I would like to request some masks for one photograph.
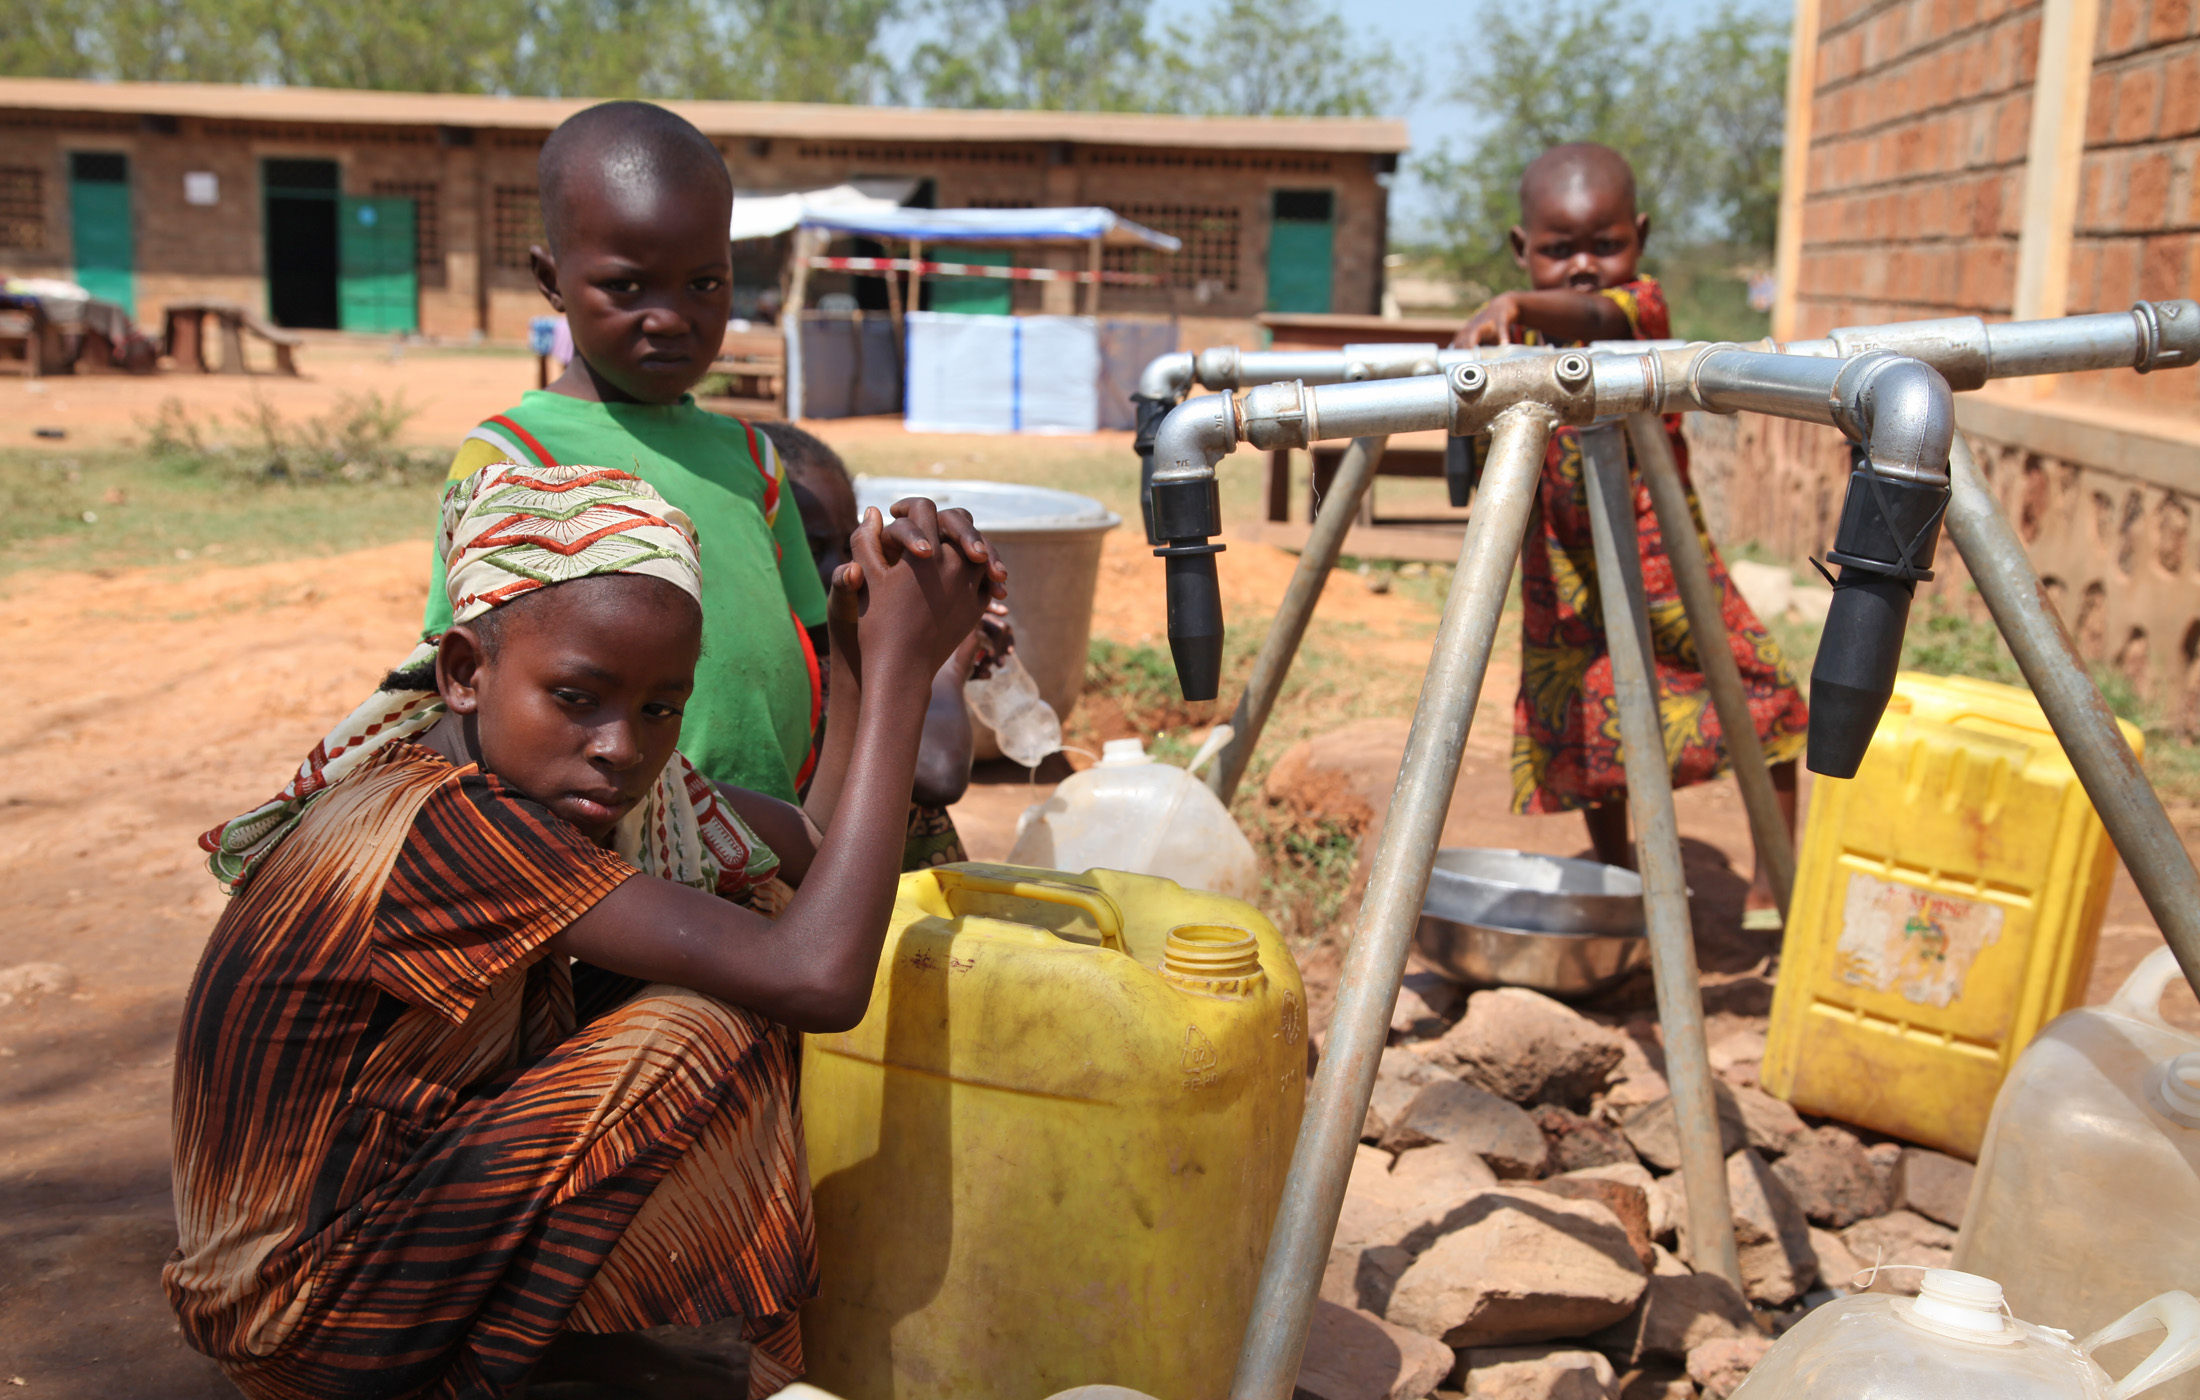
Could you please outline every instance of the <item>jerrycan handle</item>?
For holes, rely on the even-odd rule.
[[[2107,1010],[2165,1028],[2167,1023],[2160,1014],[2159,1003],[2169,987],[2184,975],[2171,948],[2162,947],[2142,960],[2106,1005]]]
[[[2156,1350],[2113,1386],[2110,1400],[2124,1400],[2177,1377],[2200,1364],[2200,1301],[2184,1291],[2169,1291],[2149,1300],[2081,1342],[2080,1350],[2089,1355],[2100,1346],[2159,1327],[2168,1334]]]
[[[957,888],[1074,907],[1085,913],[1099,931],[1104,946],[1125,953],[1121,913],[1114,901],[1100,891],[1063,882],[1005,878],[947,865],[931,871],[944,896]]]

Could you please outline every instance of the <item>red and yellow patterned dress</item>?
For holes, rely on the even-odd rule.
[[[1553,435],[1523,547],[1522,665],[1512,750],[1513,811],[1523,813],[1561,812],[1621,800],[1626,791],[1617,705],[1603,624],[1578,430],[1562,427]],[[1657,671],[1658,694],[1668,759],[1676,788],[1722,774],[1727,764],[1718,718],[1712,705],[1647,490],[1633,467],[1630,449],[1630,477]],[[1737,591],[1703,525],[1701,507],[1690,484],[1688,499],[1713,581],[1719,589],[1727,642],[1736,660],[1768,763],[1800,757],[1807,732],[1807,706],[1784,657]],[[1603,292],[1625,311],[1637,337],[1655,339],[1670,335],[1668,309],[1656,280],[1644,277]],[[1688,483],[1688,454],[1676,414],[1666,424],[1684,483]]]

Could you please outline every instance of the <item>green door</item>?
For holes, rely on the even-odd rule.
[[[1334,198],[1330,191],[1278,191],[1273,196],[1268,263],[1267,311],[1329,313],[1332,309]]]
[[[70,187],[74,279],[95,297],[118,303],[134,317],[134,240],[127,155],[117,153],[72,153]]]
[[[936,312],[1007,315],[1012,311],[1012,282],[1008,279],[962,276],[926,279],[923,285],[929,294],[929,309]],[[951,244],[925,250],[929,261],[1006,267],[1012,265],[1012,256],[1009,250],[995,249],[961,248]]]
[[[410,198],[344,196],[340,199],[338,250],[339,325],[343,330],[385,333],[418,330],[415,246],[415,204]]]

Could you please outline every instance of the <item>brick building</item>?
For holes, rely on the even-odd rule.
[[[535,160],[544,138],[583,101],[207,85],[0,79],[0,275],[74,277],[156,326],[167,302],[216,296],[265,310],[281,323],[518,340],[542,305],[529,280],[527,246],[540,239]],[[862,180],[901,181],[936,208],[1099,204],[1184,239],[1185,251],[1158,264],[1162,288],[1107,288],[1109,309],[1238,319],[1269,310],[1372,312],[1379,309],[1389,176],[1408,141],[1403,122],[1371,119],[1243,119],[693,102],[672,104],[720,146],[738,189],[781,192]]]
[[[1836,326],[1965,314],[2004,320],[2127,309],[2136,299],[2200,296],[2200,9],[2191,0],[1797,0],[1774,335],[1814,337]],[[2119,670],[2186,733],[2200,732],[2200,539],[2190,525],[2200,493],[2200,374],[2180,370],[2143,377],[2124,371],[2001,384],[1958,398],[1958,420],[2088,658]],[[1747,418],[1700,428],[1708,492],[1723,537],[1756,540],[1797,558],[1828,546],[1846,469],[1827,430]],[[1929,587],[1939,604],[1984,614],[1950,548],[1941,549],[1946,576]]]

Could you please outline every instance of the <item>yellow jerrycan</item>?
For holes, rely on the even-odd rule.
[[[1977,1155],[1998,1088],[2014,1059],[2045,1023],[2077,1003],[2086,987],[2116,860],[2114,849],[2036,701],[2026,690],[1967,678],[1904,673],[1855,779],[1818,779],[1813,790],[1761,1071],[1764,1087],[1797,1107],[1971,1158]],[[2142,734],[2123,723],[2124,736],[2138,752]]]
[[[802,1090],[822,1286],[801,1319],[809,1382],[848,1400],[1030,1400],[1102,1382],[1174,1400],[1217,1400],[1227,1392],[1305,1101],[1306,999],[1297,965],[1272,924],[1248,904],[1158,878],[1097,869],[1080,874],[964,863],[903,875],[867,1017],[850,1032],[806,1037]]]

